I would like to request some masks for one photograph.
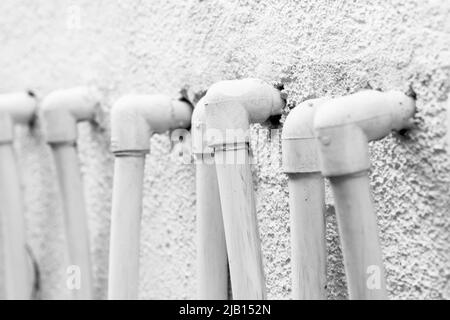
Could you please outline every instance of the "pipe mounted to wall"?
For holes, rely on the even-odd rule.
[[[208,147],[206,141],[205,105],[202,98],[194,109],[192,116],[192,151],[196,167],[196,199],[197,239],[197,264],[198,298],[202,300],[210,299],[215,300],[226,300],[228,297],[228,270],[225,238],[217,177],[214,161],[214,150]]]
[[[121,98],[113,105],[111,113],[111,149],[115,156],[110,244],[108,299],[137,299],[138,295],[140,230],[145,159],[146,154],[150,152],[150,137],[155,133],[162,133],[175,128],[189,128],[192,110],[191,105],[183,101],[176,100],[164,95],[128,95]]]
[[[370,190],[368,171],[370,167],[368,147],[368,142],[383,138],[393,130],[399,130],[411,127],[412,119],[415,112],[415,103],[413,99],[400,92],[395,91],[383,92],[369,90],[331,100],[322,105],[316,113],[314,122],[314,126],[319,145],[322,174],[330,179],[331,186],[337,211],[338,226],[340,233],[350,299],[386,299],[387,295],[381,249],[378,237],[377,222]]]
[[[74,266],[79,269],[80,287],[73,287],[73,298],[78,299],[93,299],[92,273],[87,216],[85,205],[81,175],[76,146],[78,134],[77,125],[79,121],[95,121],[96,109],[99,105],[99,96],[95,89],[84,87],[77,87],[69,89],[53,91],[42,101],[41,115],[44,133],[47,142],[51,148],[54,159],[61,192],[64,214],[64,219],[70,266]]]
[[[291,225],[292,275],[293,298],[302,300],[315,299],[326,299],[326,253],[325,230],[325,197],[324,182],[320,170],[318,156],[317,143],[315,138],[313,125],[315,110],[329,99],[314,99],[302,103],[293,109],[287,117],[283,127],[282,138],[283,171],[288,175],[290,216]]]
[[[245,79],[230,81],[222,81],[211,86],[204,98],[208,145],[214,149],[217,175],[219,187],[226,241],[233,297],[235,299],[266,299],[265,281],[257,222],[254,194],[250,164],[248,131],[251,123],[263,122],[273,115],[280,114],[284,104],[279,91],[272,86],[257,79]]]
[[[0,217],[2,226],[5,276],[5,293],[7,299],[30,299],[32,294],[33,284],[31,266],[26,247],[26,236],[23,198],[19,174],[19,170],[13,148],[14,128],[15,124],[29,125],[35,117],[36,108],[37,102],[32,93],[22,92],[16,92],[18,93],[0,94]]]

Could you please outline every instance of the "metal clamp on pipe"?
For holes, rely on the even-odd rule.
[[[19,170],[13,148],[14,128],[15,124],[28,125],[34,120],[35,116],[37,101],[31,92],[16,92],[18,93],[0,94],[0,216],[2,226],[3,242],[2,246],[5,271],[5,279],[4,277],[6,299],[30,299],[33,291],[33,268],[27,252],[26,243],[25,222],[22,190],[20,180]]]
[[[211,86],[204,98],[208,146],[215,149],[216,170],[219,186],[231,280],[233,299],[266,299],[266,293],[264,272],[257,221],[248,145],[249,141],[248,131],[251,123],[262,122],[268,119],[272,115],[280,114],[285,102],[280,95],[280,91],[268,84],[258,79],[244,79],[231,81],[222,81]]]
[[[80,278],[80,288],[73,291],[73,299],[93,299],[92,271],[90,253],[88,225],[79,162],[76,147],[76,142],[78,137],[77,126],[79,121],[94,121],[99,103],[99,94],[95,89],[86,87],[76,87],[74,88],[54,91],[44,98],[41,109],[41,116],[45,138],[51,148],[55,163],[62,199],[66,232],[66,238],[69,255],[69,266],[77,268]]]
[[[284,124],[282,135],[282,148],[283,170],[288,175],[290,216],[291,226],[291,242],[293,298],[302,300],[309,299],[326,299],[326,254],[325,231],[325,197],[324,182],[320,170],[318,156],[318,149],[313,127],[314,115],[319,106],[329,99],[315,99],[303,102],[294,108],[288,115]]]
[[[321,171],[330,181],[337,211],[338,225],[342,242],[344,260],[350,299],[383,299],[387,297],[382,254],[378,237],[377,222],[370,190],[370,183],[368,175],[370,164],[368,149],[368,141],[380,139],[386,136],[393,130],[399,130],[411,127],[412,123],[412,118],[415,112],[415,103],[413,99],[400,92],[394,91],[385,92],[373,91],[363,91],[355,94],[330,100],[320,107],[315,116],[314,127],[319,143]]]
[[[113,105],[111,113],[111,149],[115,156],[110,244],[108,299],[137,299],[138,295],[139,263],[139,248],[145,155],[150,152],[150,138],[155,133],[162,133],[175,128],[186,128],[190,127],[192,109],[189,103],[180,100],[176,100],[164,95],[128,95],[121,98]]]
[[[228,271],[226,247],[219,191],[216,171],[214,161],[214,150],[207,146],[206,138],[205,106],[202,98],[194,109],[192,116],[192,151],[196,166],[196,198],[197,244],[197,266],[198,298],[202,300],[210,299],[215,300],[224,300],[228,298]]]

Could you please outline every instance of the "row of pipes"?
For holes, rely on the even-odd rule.
[[[265,277],[257,221],[252,176],[249,128],[252,123],[262,123],[272,116],[281,114],[286,102],[277,88],[257,78],[219,82],[211,86],[204,97],[197,103],[193,111],[190,102],[161,95],[128,95],[119,99],[111,108],[111,149],[115,156],[109,257],[108,299],[138,299],[140,233],[145,157],[150,151],[150,138],[153,134],[181,128],[191,128],[192,153],[196,167],[197,267],[198,299],[228,299],[230,291],[233,299],[266,299]],[[335,203],[350,299],[383,299],[387,297],[384,271],[368,172],[370,164],[367,142],[383,138],[392,131],[410,128],[415,110],[414,99],[398,91],[385,92],[366,90],[348,96],[308,100],[295,107],[287,116],[282,133],[283,170],[288,175],[292,252],[293,299],[326,299],[325,187],[324,178],[329,180]],[[24,207],[17,163],[13,150],[14,124],[31,124],[37,116],[41,120],[45,138],[52,149],[64,207],[64,218],[70,263],[81,269],[81,287],[74,291],[74,299],[92,299],[93,292],[88,231],[81,176],[76,147],[78,121],[95,121],[101,99],[96,91],[85,86],[70,89],[54,91],[39,102],[31,92],[0,94],[0,200],[6,296],[10,299],[30,299],[33,274],[30,270],[30,259],[26,250]]]

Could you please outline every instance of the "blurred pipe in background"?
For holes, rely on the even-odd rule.
[[[33,266],[27,252],[26,243],[26,235],[23,198],[18,163],[13,148],[14,128],[15,124],[28,125],[35,119],[36,105],[36,100],[31,92],[18,92],[16,93],[4,94],[0,95],[0,216],[3,236],[2,238],[3,242],[2,246],[4,261],[4,269],[5,273],[4,278],[6,299],[30,299],[33,291]]]
[[[164,95],[128,95],[121,98],[113,105],[111,113],[111,149],[115,156],[111,224],[108,287],[108,299],[138,299],[140,231],[144,172],[146,154],[150,152],[150,138],[155,133],[162,133],[172,129],[190,127],[192,109],[190,104],[184,101],[176,100]]]
[[[93,299],[92,269],[90,253],[88,223],[83,191],[83,186],[76,146],[78,134],[76,125],[81,121],[94,121],[99,101],[98,91],[83,86],[69,89],[54,91],[44,98],[42,103],[41,114],[46,141],[50,145],[54,159],[61,192],[64,214],[64,219],[69,259],[68,271],[73,272],[73,277],[79,277],[79,281],[75,278],[71,286],[67,283],[68,289],[72,291],[73,298],[79,300]]]

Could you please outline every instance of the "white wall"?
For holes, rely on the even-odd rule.
[[[417,93],[417,128],[407,140],[392,136],[371,145],[372,170],[371,177],[391,298],[450,298],[450,168],[449,155],[445,150],[445,106],[450,86],[450,2],[442,1],[354,1],[202,0],[136,1],[2,0],[0,4],[0,92],[30,87],[42,96],[55,89],[84,84],[95,84],[104,92],[103,107],[107,115],[102,129],[80,125],[79,149],[88,209],[97,298],[106,298],[106,287],[113,158],[109,151],[109,132],[107,114],[112,103],[121,95],[134,92],[176,95],[181,88],[187,87],[191,93],[200,92],[218,80],[251,77],[283,82],[291,105],[312,97],[352,93],[366,87],[406,90],[410,87]],[[194,166],[182,164],[171,149],[168,134],[152,138],[152,153],[147,160],[141,250],[140,298],[195,298],[195,195]],[[61,208],[53,163],[38,126],[30,133],[22,130],[18,132],[17,149],[21,162],[27,213],[28,239],[40,267],[42,278],[42,299],[65,298],[65,250]],[[254,152],[260,161],[253,169],[269,299],[290,298],[289,220],[287,182],[279,167],[271,167],[270,156],[280,153],[275,137],[268,143],[266,128],[255,127]],[[346,292],[332,198],[328,195],[327,226],[330,298],[345,298]],[[79,29],[76,22],[78,9],[80,13]]]

